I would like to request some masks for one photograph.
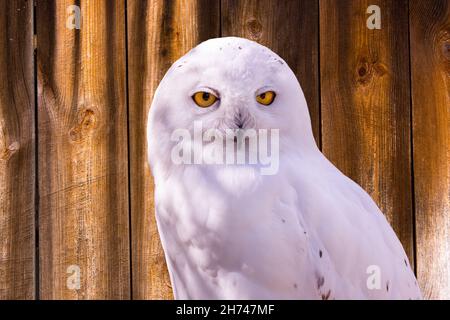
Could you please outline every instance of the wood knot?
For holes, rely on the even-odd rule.
[[[95,113],[92,109],[87,108],[82,110],[78,112],[77,124],[70,129],[69,134],[71,140],[75,142],[79,142],[85,140],[86,137],[90,135],[95,128],[97,119]]]
[[[361,85],[366,86],[372,81],[374,77],[381,77],[386,74],[388,70],[386,65],[378,61],[369,62],[367,58],[361,58],[357,65],[356,72],[356,82]]]
[[[14,154],[19,150],[20,146],[19,142],[16,141],[12,143],[6,148],[2,151],[0,153],[0,160],[6,161],[10,159],[12,156]]]
[[[448,60],[450,60],[450,41],[449,41],[442,43],[442,53],[444,57]]]
[[[366,75],[367,71],[368,70],[364,67],[366,66],[361,66],[359,70],[358,69],[358,73],[360,77],[364,77]]]
[[[435,55],[440,63],[441,63],[443,67],[445,72],[449,75],[450,75],[450,30],[448,29],[442,29],[437,33],[435,43],[434,49]]]
[[[253,40],[258,40],[261,38],[262,30],[262,26],[260,22],[254,18],[248,20],[246,24],[249,34],[250,38]]]
[[[442,30],[438,35],[438,44],[437,48],[439,52],[438,53],[441,59],[444,63],[450,63],[450,31],[448,30]]]

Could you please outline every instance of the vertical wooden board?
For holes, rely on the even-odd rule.
[[[220,21],[218,1],[198,0],[180,0],[174,1],[152,0],[146,1],[128,0],[128,75],[129,97],[130,160],[131,192],[131,209],[133,299],[167,299],[172,298],[172,291],[154,217],[153,180],[147,162],[146,131],[147,115],[155,90],[163,76],[174,61],[202,41],[219,36]]]
[[[406,0],[399,1],[381,0],[375,2],[367,0],[349,1],[338,1],[326,0],[320,2],[320,57],[322,125],[322,145],[325,155],[344,173],[363,187],[372,197],[386,216],[399,237],[412,264],[414,260],[410,141],[410,114],[408,20],[408,4]],[[368,29],[366,22],[370,15],[366,13],[368,7],[373,4],[379,5],[381,12],[381,29]]]
[[[450,299],[450,3],[446,0],[421,1],[413,0],[410,3],[410,28],[413,118],[413,152],[415,192],[417,255],[417,272],[419,283],[423,291],[424,297],[430,299]]]
[[[37,1],[37,10],[38,126],[39,217],[40,269],[40,298],[45,299],[121,299],[130,297],[130,279],[128,217],[128,168],[126,91],[125,14],[125,1],[68,1]],[[74,14],[68,7],[73,4],[81,6],[81,30],[69,29],[66,25],[68,18]],[[80,287],[76,284],[79,267]]]
[[[35,295],[35,272],[34,268],[35,242],[34,222],[35,216],[35,116],[33,49],[33,6],[31,1],[0,1],[0,51],[0,299],[33,299]]]
[[[292,0],[283,1],[269,0],[222,0],[222,8],[221,12],[222,22],[222,36],[237,36],[256,41],[268,47],[282,57],[295,73],[303,89],[309,108],[314,135],[318,145],[320,145],[319,79],[318,58],[318,0],[308,0],[304,1]]]

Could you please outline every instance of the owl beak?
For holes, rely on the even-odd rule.
[[[235,116],[234,119],[234,124],[238,127],[236,128],[241,129],[243,128],[245,123],[243,118],[242,113],[241,111],[238,111]]]
[[[255,128],[255,120],[252,116],[247,110],[240,108],[241,109],[236,108],[231,114],[231,112],[225,115],[220,121],[219,127],[224,130],[228,129],[237,130],[244,130],[248,129]]]

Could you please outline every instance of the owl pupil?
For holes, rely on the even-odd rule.
[[[203,100],[209,100],[210,94],[206,92],[204,92],[202,96]]]
[[[265,99],[265,93],[263,93],[260,95],[261,99]]]

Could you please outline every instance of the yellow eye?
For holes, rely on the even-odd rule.
[[[200,92],[196,92],[192,97],[194,101],[199,107],[204,108],[210,107],[218,98],[214,95],[208,92],[202,91],[198,91]]]
[[[262,93],[256,97],[257,102],[264,105],[270,105],[274,100],[276,95],[274,91],[265,91],[267,92]]]

